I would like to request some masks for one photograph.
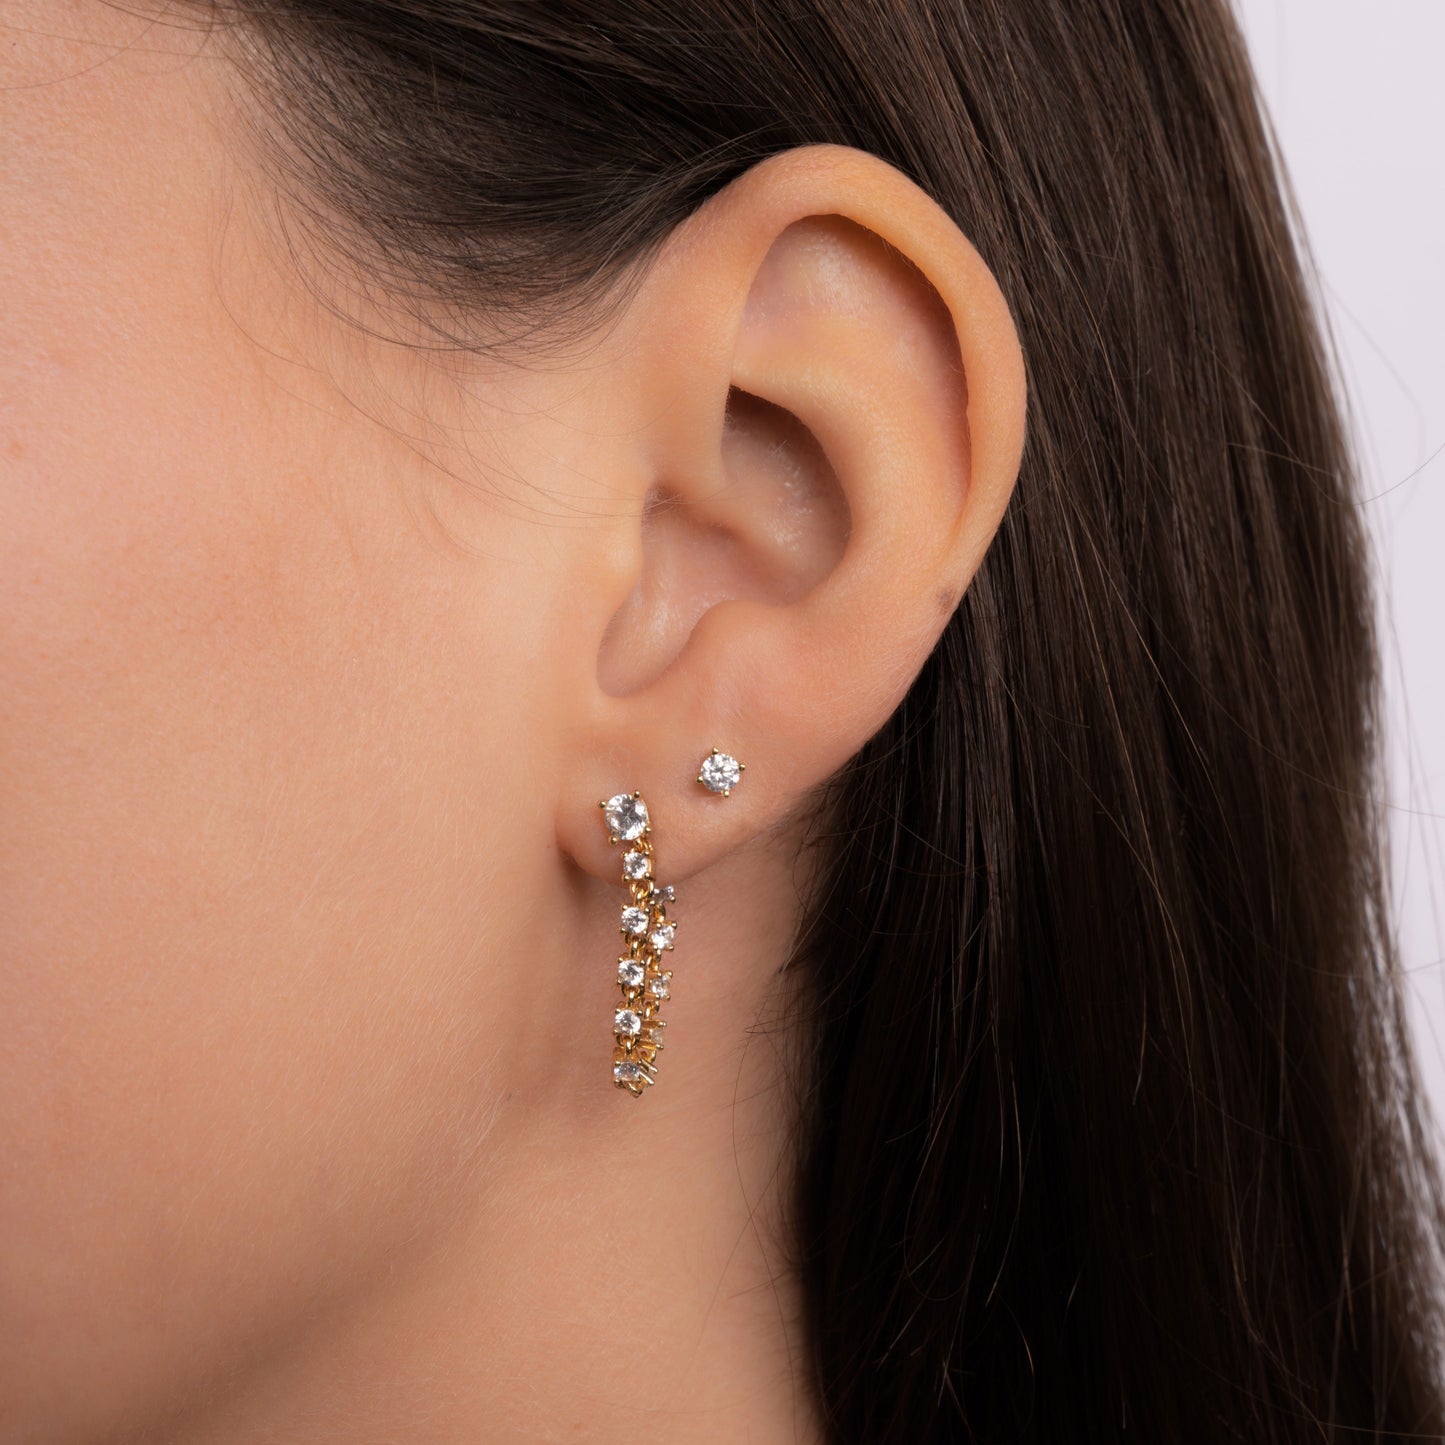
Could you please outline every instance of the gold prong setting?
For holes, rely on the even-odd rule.
[[[735,758],[713,746],[709,755],[702,760],[697,781],[713,793],[727,797],[739,783],[745,766]]]
[[[660,1004],[669,997],[673,971],[662,967],[662,953],[673,950],[677,922],[668,917],[667,906],[675,900],[675,888],[655,882],[655,859],[649,813],[638,790],[600,802],[611,842],[630,845],[622,857],[622,881],[631,899],[621,910],[619,928],[627,950],[618,957],[617,980],[622,999],[614,1011],[613,1083],[638,1097],[656,1082],[656,1058],[663,1046],[664,1020],[659,1017]]]

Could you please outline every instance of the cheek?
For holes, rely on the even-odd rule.
[[[459,1198],[510,1057],[487,1027],[500,1008],[519,1016],[524,972],[488,968],[501,900],[526,900],[522,863],[550,841],[527,774],[506,746],[533,637],[477,599],[477,579],[418,530],[405,496],[412,450],[363,424],[313,373],[278,361],[269,318],[309,318],[306,300],[258,266],[243,203],[231,207],[230,144],[201,123],[214,110],[201,64],[120,60],[139,29],[115,9],[115,44],[36,50],[52,6],[38,3],[4,62],[31,55],[34,68],[0,93],[0,760],[0,1436],[117,1439],[116,1419],[260,1355],[301,1318],[382,1271]],[[486,819],[522,820],[499,836]]]
[[[437,678],[462,662],[448,588],[422,589],[403,561],[367,552],[367,538],[403,536],[409,514],[334,508],[284,451],[177,430],[185,407],[142,413],[105,439],[60,397],[86,394],[82,379],[58,374],[46,435],[13,431],[0,487],[0,1227],[0,1398],[77,1406],[76,1377],[129,1381],[139,1396],[176,1383],[177,1361],[218,1360],[262,1320],[273,1330],[335,1291],[356,1287],[447,1198],[435,1185],[467,1154],[476,1125],[448,1077],[475,1077],[474,1101],[491,1097],[478,941],[492,936],[485,903],[519,884],[494,877],[481,829],[436,810],[444,797],[475,819],[485,811],[458,772],[485,751],[495,721],[470,713]],[[217,415],[223,400],[195,396],[198,416]]]

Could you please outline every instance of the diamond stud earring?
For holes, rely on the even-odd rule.
[[[737,786],[745,766],[733,757],[713,747],[709,756],[703,758],[697,780],[711,792],[729,796],[732,789]]]
[[[652,833],[648,809],[638,790],[600,802],[611,843],[629,844],[622,856],[622,880],[632,900],[621,909],[620,929],[628,950],[617,959],[617,979],[622,998],[614,1013],[615,1051],[612,1072],[614,1084],[639,1096],[655,1082],[656,1054],[661,1050],[664,1021],[657,1016],[662,1001],[669,997],[672,971],[662,967],[662,953],[672,950],[676,923],[667,918],[666,905],[674,902],[675,890],[671,885],[661,886],[655,881]]]

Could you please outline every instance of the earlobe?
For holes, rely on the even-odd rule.
[[[739,177],[678,228],[635,295],[626,365],[637,398],[641,463],[667,504],[636,509],[636,574],[603,633],[595,691],[580,701],[574,823],[558,799],[563,846],[600,877],[609,866],[585,803],[636,783],[668,818],[672,867],[681,878],[784,817],[879,729],[910,687],[995,533],[1017,473],[1023,442],[1025,379],[1016,331],[999,286],[964,234],[918,186],[883,160],[846,148],[820,145],[776,155]],[[709,809],[693,783],[700,741],[720,737],[751,761],[750,785],[726,810]]]

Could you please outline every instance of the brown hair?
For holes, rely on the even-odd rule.
[[[1031,425],[1016,494],[990,552],[896,716],[830,784],[816,835],[822,875],[790,965],[808,980],[810,1050],[799,1129],[794,1251],[806,1288],[813,1376],[835,1441],[1437,1439],[1444,1434],[1434,1233],[1444,1221],[1411,1063],[1381,873],[1372,607],[1350,455],[1283,179],[1234,23],[1220,0],[216,0],[259,99],[254,121],[308,241],[436,318],[483,318],[496,344],[540,345],[619,302],[672,227],[759,158],[808,141],[853,145],[891,161],[947,209],[993,269],[1014,312],[1029,369]]]

